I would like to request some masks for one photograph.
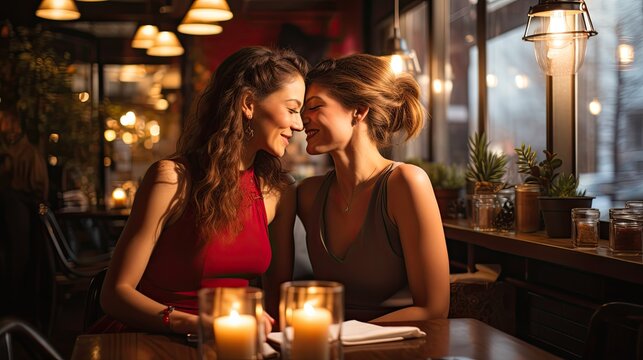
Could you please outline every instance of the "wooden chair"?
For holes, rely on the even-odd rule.
[[[100,295],[102,287],[107,272],[107,268],[96,274],[90,281],[87,297],[84,318],[84,329],[85,331],[104,315],[104,312],[100,304]]]
[[[58,360],[64,359],[45,338],[36,330],[24,321],[14,318],[5,318],[0,321],[0,335],[2,343],[0,346],[6,354],[6,359],[11,360],[21,358],[43,358],[39,355]]]
[[[73,291],[85,291],[91,279],[98,273],[107,268],[109,258],[102,256],[85,258],[81,261],[73,252],[66,241],[54,216],[44,204],[40,204],[38,212],[41,224],[42,236],[42,243],[47,260],[48,278],[49,283],[46,287],[49,292],[42,297],[49,301],[49,306],[47,324],[47,334],[51,335],[59,309],[60,299],[66,297]]]
[[[595,311],[591,318],[589,328],[583,359],[589,360],[598,359],[643,359],[643,305],[620,302],[610,302],[602,305]]]

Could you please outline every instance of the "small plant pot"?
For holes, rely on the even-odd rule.
[[[448,210],[450,205],[458,201],[460,189],[434,189],[434,191],[439,208],[442,219],[450,218],[451,217]]]
[[[565,198],[559,197],[539,196],[539,204],[544,220],[547,236],[551,238],[571,238],[571,209],[576,208],[591,208],[594,197],[569,197]]]

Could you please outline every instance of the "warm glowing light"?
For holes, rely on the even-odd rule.
[[[492,88],[493,88],[497,87],[498,83],[498,77],[494,74],[487,74],[486,79],[487,87]]]
[[[104,139],[105,137],[106,141],[111,142],[115,140],[117,135],[115,131],[110,129],[104,131]]]
[[[90,94],[87,92],[80,92],[78,95],[79,101],[84,103],[88,101],[90,97]]]
[[[597,98],[595,98],[589,103],[588,107],[589,111],[592,115],[598,115],[600,114],[602,110],[602,106],[600,102]]]
[[[137,30],[131,44],[132,47],[135,48],[147,49],[153,46],[155,40],[158,33],[158,28],[154,25],[141,25]]]
[[[126,132],[122,135],[122,140],[125,144],[129,145],[133,143],[134,142],[132,133]]]
[[[50,155],[48,157],[48,163],[52,166],[56,166],[58,163],[58,158],[56,156]]]
[[[156,101],[154,105],[155,110],[163,111],[168,109],[169,105],[169,102],[165,99],[161,98]]]
[[[444,86],[442,81],[438,79],[434,79],[432,83],[434,92],[439,94],[440,92],[441,94],[444,89]]]
[[[633,46],[629,44],[623,43],[624,44],[619,44],[617,48],[618,60],[619,65],[629,65],[633,63],[634,61],[635,55],[635,51]]]
[[[145,66],[141,65],[133,65],[123,65],[120,70],[119,79],[120,82],[138,82],[143,80],[146,75],[146,71]]]
[[[391,57],[390,64],[392,72],[397,75],[403,72],[404,70],[404,62],[401,56],[399,55],[392,55]]]
[[[80,18],[80,13],[77,8],[73,0],[43,0],[40,5],[36,12],[36,16],[46,19],[53,20],[59,20],[63,21],[68,20],[74,20]]]
[[[121,125],[131,127],[135,125],[136,121],[136,116],[134,112],[132,111],[128,111],[125,115],[121,116],[120,121]]]
[[[151,138],[149,138],[145,140],[143,144],[145,149],[151,150],[153,148],[154,142]]]
[[[520,74],[515,76],[514,80],[517,88],[522,89],[524,89],[528,87],[529,85],[529,77],[526,75]]]
[[[149,132],[151,136],[159,136],[160,134],[160,127],[158,123],[155,121],[153,120],[148,123],[149,128]]]
[[[212,21],[206,21],[198,19],[193,16],[193,12],[188,12],[177,29],[179,32],[191,35],[213,35],[221,33],[223,29],[221,26]]]
[[[55,133],[51,133],[49,137],[49,141],[53,143],[58,143],[59,139],[59,134]]]
[[[229,6],[225,0],[196,0],[191,6],[187,15],[197,20],[212,22],[215,21],[225,21],[231,19],[233,15],[229,8]]]
[[[112,163],[112,161],[110,157],[104,157],[103,159],[103,163],[104,167],[110,167]]]
[[[147,55],[154,56],[178,56],[184,54],[184,49],[179,41],[177,37],[173,32],[169,31],[160,31],[154,40],[154,45],[147,50]]]
[[[125,199],[127,195],[123,188],[119,187],[118,187],[114,189],[112,193],[112,198],[116,200],[120,200]]]

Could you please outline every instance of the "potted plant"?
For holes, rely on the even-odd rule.
[[[469,159],[466,173],[467,185],[467,197],[466,201],[467,217],[470,221],[470,224],[474,229],[484,231],[492,231],[496,230],[495,220],[500,210],[500,205],[495,194],[506,186],[502,180],[506,172],[507,157],[505,154],[492,152],[489,148],[489,143],[484,133],[475,133],[468,139]]]
[[[466,178],[473,187],[473,191],[468,190],[469,193],[482,193],[480,192],[494,193],[503,188],[505,184],[501,181],[506,172],[507,158],[505,154],[497,154],[489,150],[489,143],[484,132],[480,134],[476,133],[469,137],[468,145],[469,153],[469,160],[466,173]]]
[[[562,164],[562,160],[558,158],[556,153],[544,150],[545,159],[537,163],[537,155],[530,147],[522,144],[520,148],[515,149],[518,156],[518,172],[528,175],[524,182],[538,184],[541,189],[541,196],[538,197],[540,210],[543,216],[546,231],[548,236],[554,238],[569,238],[571,234],[571,208],[591,208],[593,197],[585,196],[585,192],[578,189],[578,179],[572,174],[565,174],[558,171]]]
[[[427,162],[417,159],[412,159],[407,162],[421,167],[427,174],[431,181],[442,218],[452,218],[457,216],[457,201],[459,197],[460,190],[464,187],[466,181],[463,170],[459,167],[455,165],[449,165],[437,162]]]

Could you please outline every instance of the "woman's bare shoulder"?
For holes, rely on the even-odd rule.
[[[299,196],[303,195],[315,194],[318,190],[323,182],[326,175],[317,175],[319,176],[314,176],[306,178],[300,181],[297,186]]]

